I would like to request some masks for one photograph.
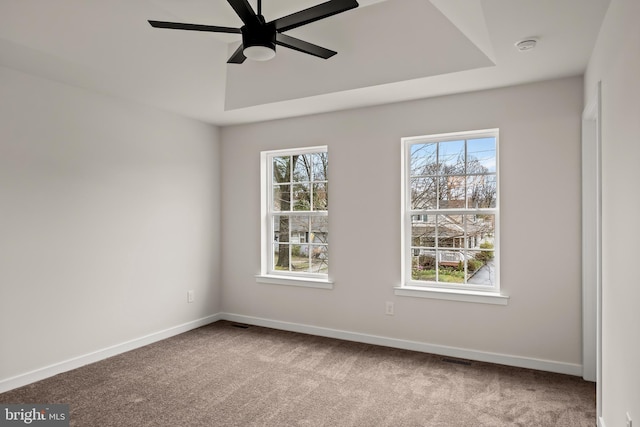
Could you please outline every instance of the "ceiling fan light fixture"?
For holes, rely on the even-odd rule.
[[[245,57],[255,61],[267,61],[275,57],[276,41],[276,30],[274,25],[264,25],[252,26],[246,25],[241,28],[242,36],[243,53]],[[257,15],[257,19],[261,22],[265,19],[261,15]]]
[[[265,46],[256,45],[254,46],[248,46],[243,49],[243,54],[248,58],[255,61],[267,61],[275,57],[276,53],[274,48],[272,48]]]

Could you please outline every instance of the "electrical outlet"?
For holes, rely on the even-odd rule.
[[[626,416],[626,427],[632,427],[632,420],[630,415],[627,411]]]
[[[189,303],[193,303],[195,298],[194,291],[195,290],[191,290],[187,291],[187,302]]]
[[[390,301],[387,301],[386,303],[385,310],[385,314],[388,315],[394,315],[394,303]]]

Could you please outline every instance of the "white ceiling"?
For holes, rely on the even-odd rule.
[[[264,63],[247,61],[241,65],[225,63],[239,42],[239,35],[150,28],[147,19],[236,27],[242,24],[226,0],[0,0],[0,65],[53,80],[139,102],[218,125],[243,123],[449,94],[582,74],[585,68],[610,0],[359,0],[359,8],[292,30],[288,34],[339,52],[326,61],[279,46],[276,58]],[[262,10],[267,21],[316,5],[323,0],[263,0]],[[540,39],[536,49],[519,53],[513,43],[530,36]]]

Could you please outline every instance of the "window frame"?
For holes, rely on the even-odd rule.
[[[319,153],[328,153],[328,146],[320,146],[262,151],[261,156],[261,262],[260,273],[255,276],[258,283],[273,284],[329,289],[333,289],[333,282],[329,277],[329,266],[326,273],[298,272],[274,269],[273,238],[275,232],[273,224],[273,218],[282,214],[282,211],[277,211],[273,209],[274,186],[273,159],[277,157],[301,155]],[[294,216],[298,214],[309,218],[322,217],[329,219],[329,209],[327,204],[327,210],[299,211],[290,210],[284,212]],[[326,182],[328,183],[329,179],[327,171]],[[328,252],[329,245],[327,241],[326,246]]]
[[[501,292],[500,287],[500,182],[499,159],[499,128],[481,130],[445,133],[401,138],[401,174],[401,261],[402,269],[400,286],[395,288],[395,295],[488,303],[506,305],[508,297]],[[434,209],[411,209],[411,147],[416,144],[424,144],[486,138],[495,138],[495,160],[496,200],[494,208],[465,208],[444,209],[438,206]],[[417,215],[421,215],[420,219],[433,215],[440,215],[444,213],[455,215],[471,215],[480,213],[494,215],[494,249],[495,281],[493,285],[469,284],[449,284],[442,282],[419,280],[412,279],[412,260],[413,256],[412,237],[412,218]],[[454,175],[467,178],[476,174],[470,174],[465,170],[464,175]]]

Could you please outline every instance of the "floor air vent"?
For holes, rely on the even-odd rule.
[[[441,360],[444,362],[449,363],[467,366],[471,366],[472,363],[469,361],[457,359],[449,358],[442,358]]]
[[[236,328],[244,329],[248,329],[250,327],[247,325],[243,324],[239,324],[234,323],[234,324],[230,325]]]

